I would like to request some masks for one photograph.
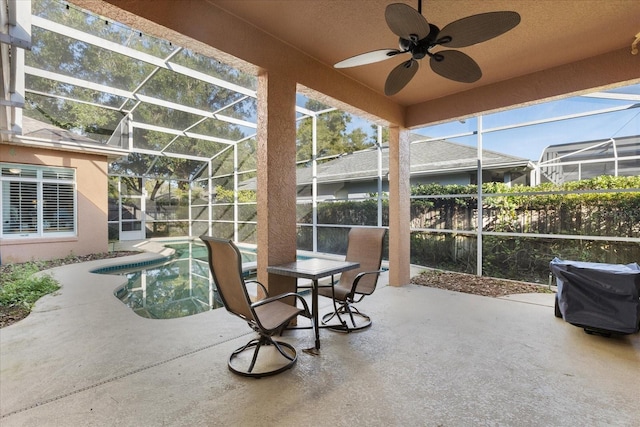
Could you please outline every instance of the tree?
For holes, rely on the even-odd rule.
[[[378,143],[378,136],[377,138],[378,130],[378,125],[372,123],[371,127],[372,133],[371,140],[371,144],[375,144],[374,145]],[[382,139],[381,144],[384,145],[388,145],[389,141],[389,131],[388,127],[382,127]]]
[[[352,132],[347,135],[349,144],[353,149],[352,151],[357,151],[362,150],[366,148],[370,145],[367,139],[369,136],[363,129],[359,128],[354,128]]]
[[[317,157],[322,157],[354,152],[360,150],[367,148],[371,144],[367,140],[367,134],[362,128],[355,128],[351,132],[347,132],[347,125],[352,122],[352,117],[349,113],[338,110],[334,110],[317,115]],[[312,157],[312,119],[308,118],[301,122],[298,128],[297,135],[297,142],[298,146],[297,155],[297,160],[310,160]],[[319,111],[331,108],[317,101],[309,99],[305,104],[305,108],[314,111]]]

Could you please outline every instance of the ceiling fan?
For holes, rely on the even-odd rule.
[[[385,84],[385,95],[390,96],[396,94],[406,86],[416,73],[419,67],[419,60],[429,55],[429,63],[432,70],[443,77],[463,83],[471,83],[480,79],[482,75],[479,65],[469,56],[457,50],[442,50],[431,52],[437,46],[456,48],[467,47],[496,37],[516,27],[520,22],[520,16],[517,12],[509,11],[491,12],[473,15],[451,22],[442,29],[428,22],[421,14],[422,0],[418,0],[418,11],[403,3],[396,3],[388,5],[385,12],[385,19],[392,32],[399,36],[399,49],[381,49],[353,56],[335,64],[334,68],[345,68],[369,64],[385,60],[405,53],[410,54],[411,58],[395,67],[390,73]]]

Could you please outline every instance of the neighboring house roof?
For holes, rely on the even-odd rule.
[[[105,155],[111,160],[119,158],[128,155],[128,151],[120,148],[111,146],[92,139],[38,120],[27,116],[22,116],[22,135],[14,135],[9,143],[22,145],[26,144],[64,151],[71,151]]]
[[[423,176],[473,170],[477,170],[477,148],[444,140],[431,140],[412,143],[410,152],[411,160],[410,176]],[[378,156],[376,148],[344,155],[330,161],[319,164],[317,169],[318,182],[340,182],[347,181],[368,180],[378,176]],[[522,167],[527,167],[531,162],[527,159],[483,149],[483,166],[495,169],[510,169]],[[312,168],[300,168],[298,172],[298,185],[310,184],[312,179]],[[382,173],[383,177],[388,172],[389,156],[389,147],[385,145],[382,149]],[[414,139],[425,137],[417,135]]]
[[[412,177],[449,174],[457,172],[472,171],[477,170],[477,148],[445,140],[429,140],[411,143],[411,166],[410,173]],[[342,155],[332,160],[317,165],[317,183],[368,181],[378,177],[378,157],[377,148]],[[483,150],[483,167],[493,170],[533,169],[533,165],[528,159],[487,150]],[[312,167],[297,168],[297,185],[308,185],[312,183]],[[388,172],[389,158],[389,146],[382,146],[382,176],[385,177]],[[256,190],[256,178],[251,178],[241,183],[240,188],[246,190]],[[420,141],[427,138],[421,135],[411,134],[411,140]]]
[[[55,141],[59,142],[64,141],[82,143],[87,143],[100,145],[104,145],[90,138],[77,134],[65,129],[57,127],[51,124],[40,121],[27,116],[23,116],[22,123],[22,136],[43,139],[49,141]]]

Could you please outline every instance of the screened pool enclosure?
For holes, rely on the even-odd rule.
[[[31,49],[25,53],[23,116],[84,136],[101,144],[124,149],[129,154],[109,163],[109,240],[125,240],[213,234],[248,243],[256,243],[256,118],[257,114],[256,77],[241,72],[212,58],[87,12],[63,1],[32,0]],[[630,213],[619,221],[637,223],[629,227],[617,226],[598,230],[579,226],[535,229],[517,211],[508,226],[494,227],[501,219],[495,209],[508,196],[482,184],[527,185],[528,197],[539,198],[567,194],[567,189],[547,188],[536,193],[536,185],[548,183],[559,184],[603,175],[640,176],[640,85],[623,87],[414,130],[413,144],[441,141],[472,149],[473,155],[451,160],[435,158],[412,164],[412,183],[415,187],[450,183],[464,188],[454,193],[414,191],[412,213],[412,261],[424,265],[443,266],[483,275],[483,257],[489,256],[482,240],[495,239],[491,251],[508,242],[546,239],[549,248],[562,239],[597,246],[623,245],[631,256],[640,255],[638,218]],[[340,253],[344,250],[346,233],[351,226],[388,226],[387,179],[389,170],[387,129],[299,93],[297,109],[297,146],[298,176],[298,249]],[[366,151],[377,160],[337,173],[326,165]],[[513,157],[513,164],[498,166],[491,162],[498,152]],[[609,189],[606,194],[637,194],[638,186]],[[427,252],[444,252],[450,257],[447,263],[436,259]],[[599,189],[583,188],[574,191],[604,193]],[[323,185],[331,191],[319,193],[318,185]],[[453,211],[464,205],[465,212]]]

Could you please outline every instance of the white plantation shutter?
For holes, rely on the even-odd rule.
[[[3,234],[16,235],[14,234],[37,233],[37,182],[2,182],[3,230]]]
[[[47,236],[63,236],[74,235],[76,230],[76,195],[75,170],[68,168],[55,168],[13,164],[0,164],[0,173],[2,195],[0,199],[1,203],[2,223],[1,236],[8,238]]]
[[[63,231],[74,231],[74,186],[71,184],[43,183],[43,231],[47,233]]]

